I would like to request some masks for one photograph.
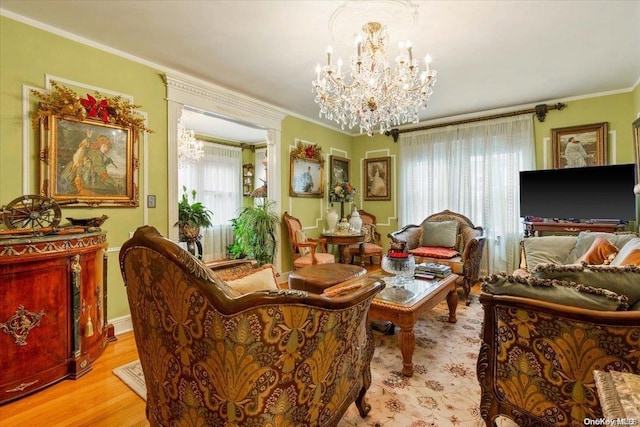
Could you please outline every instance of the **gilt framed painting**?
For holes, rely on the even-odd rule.
[[[329,181],[332,186],[336,184],[345,183],[350,183],[350,160],[342,157],[331,155],[330,160]]]
[[[41,132],[41,150],[40,154],[41,164],[40,177],[41,193],[58,201],[75,202],[79,205],[102,206],[138,206],[137,174],[138,170],[137,147],[136,138],[131,128],[93,120],[80,120],[51,115],[48,121],[48,132]]]
[[[607,164],[607,144],[608,126],[607,122],[552,129],[553,159],[553,168],[566,168],[605,165]]]

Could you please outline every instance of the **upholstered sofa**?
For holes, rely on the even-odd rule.
[[[433,214],[424,219],[421,224],[417,225],[410,224],[388,235],[392,242],[404,245],[404,249],[415,256],[417,263],[427,262],[445,264],[450,266],[453,273],[460,275],[459,284],[463,287],[466,305],[470,303],[470,290],[473,285],[478,282],[485,241],[482,227],[474,225],[469,218],[460,214],[447,210]]]
[[[481,389],[480,413],[487,426],[493,426],[497,416],[506,416],[521,426],[584,426],[585,419],[598,420],[603,416],[593,374],[595,370],[640,373],[640,266],[640,238],[633,234],[582,233],[577,236],[549,236],[524,239],[521,268],[511,274],[498,274],[483,278],[480,301],[484,309],[482,341],[477,364],[477,374]]]
[[[120,267],[127,290],[135,338],[147,389],[147,417],[151,426],[190,425],[264,425],[281,426],[290,425],[335,426],[351,403],[355,402],[361,416],[365,417],[370,409],[364,398],[371,381],[370,363],[374,350],[373,335],[367,318],[371,300],[385,285],[370,279],[336,286],[320,294],[294,289],[279,289],[271,265],[256,268],[246,261],[205,265],[174,243],[163,237],[152,227],[140,227],[120,250]]]

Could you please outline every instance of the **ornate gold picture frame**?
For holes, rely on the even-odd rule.
[[[66,201],[77,200],[77,205],[102,206],[138,206],[138,179],[137,134],[132,128],[89,119],[83,120],[55,115],[51,115],[41,124],[40,177],[41,193],[58,201]]]
[[[330,158],[329,181],[332,186],[336,184],[343,183],[350,183],[350,159],[345,158],[337,156],[331,155]]]
[[[607,144],[608,126],[607,122],[552,129],[553,157],[553,168],[562,168],[607,165]]]

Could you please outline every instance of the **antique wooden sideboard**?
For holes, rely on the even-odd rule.
[[[596,223],[591,223],[557,222],[536,222],[524,221],[524,236],[527,237],[542,236],[544,232],[547,232],[561,234],[577,234],[583,231],[600,232],[606,232],[611,233],[623,230],[625,225],[618,224]]]
[[[16,237],[1,236],[0,242],[0,405],[36,391],[65,378],[77,378],[89,371],[92,363],[105,349],[110,329],[107,322],[106,235],[100,231],[64,235],[56,234],[42,236]]]

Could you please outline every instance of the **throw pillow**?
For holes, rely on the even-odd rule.
[[[592,232],[580,232],[577,237],[577,240],[574,248],[569,255],[563,262],[565,264],[571,264],[576,262],[576,260],[590,248],[596,238],[603,237],[616,247],[621,249],[627,242],[639,236],[637,234],[628,232],[618,233]]]
[[[640,238],[637,237],[630,240],[622,247],[616,256],[611,263],[612,266],[616,266],[633,265],[640,266]]]
[[[449,259],[460,255],[458,251],[453,249],[446,248],[440,247],[430,247],[422,246],[415,249],[409,250],[409,253],[417,256],[434,258],[445,259]]]
[[[367,243],[376,243],[375,234],[375,225],[373,224],[362,224],[361,232],[364,234],[364,242]]]
[[[422,225],[423,231],[420,247],[421,246],[455,248],[458,234],[458,222],[454,220],[450,221],[426,222]]]
[[[545,264],[540,264],[531,272],[532,276],[541,279],[554,279],[576,283],[598,288],[607,289],[620,295],[624,295],[628,297],[629,305],[633,305],[640,301],[640,267],[624,267],[607,265],[595,266],[587,266],[580,264],[565,265]]]
[[[241,275],[238,277],[226,281],[228,286],[241,294],[245,294],[261,290],[278,289],[275,271],[271,264],[266,264],[261,267]]]
[[[523,239],[522,244],[522,253],[524,262],[520,266],[530,271],[537,265],[541,263],[547,263],[564,264],[566,259],[574,248],[576,243],[576,236],[545,236],[543,237],[531,237]]]
[[[415,225],[408,225],[398,232],[394,233],[392,240],[396,242],[406,242],[405,250],[413,249],[420,246],[420,242],[423,234],[423,228],[419,226]]]
[[[302,230],[296,230],[295,233],[297,243],[305,243],[307,242],[307,238],[306,233]],[[311,249],[307,247],[298,247],[298,251],[299,251],[301,256],[307,255],[307,254],[311,253]]]
[[[605,237],[599,236],[593,242],[591,246],[581,257],[576,260],[576,264],[583,262],[591,265],[596,265],[609,264],[614,259],[618,252],[618,248],[608,241]]]
[[[497,295],[505,295],[529,298],[569,306],[587,309],[606,311],[618,311],[627,310],[629,306],[627,295],[619,295],[612,291],[561,280],[540,279],[532,277],[518,277],[503,275],[493,275],[483,279],[482,291]]]

